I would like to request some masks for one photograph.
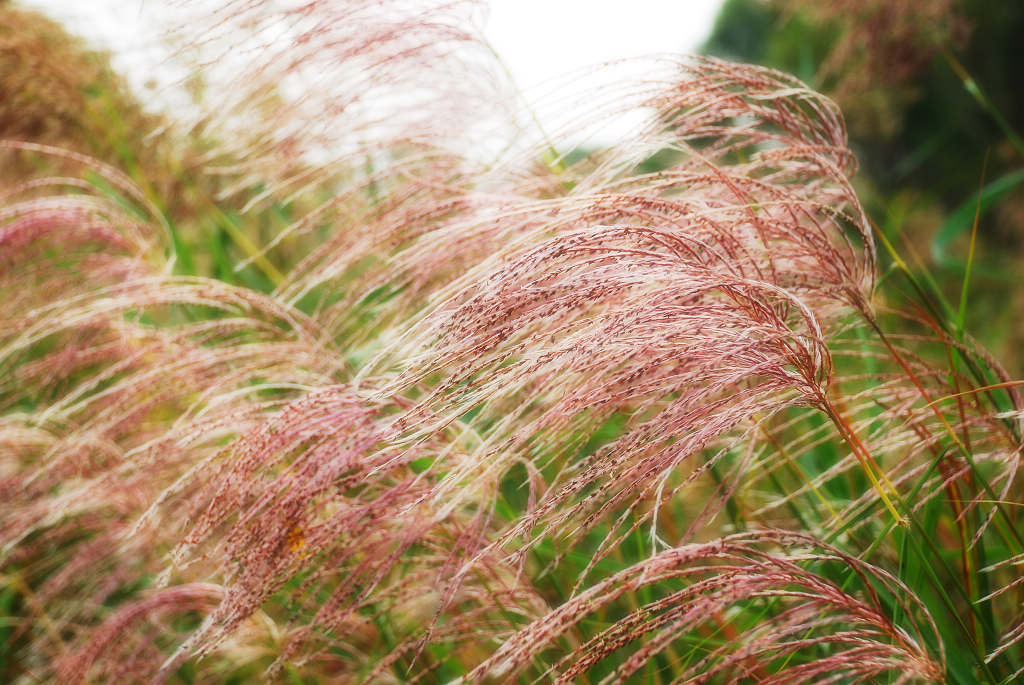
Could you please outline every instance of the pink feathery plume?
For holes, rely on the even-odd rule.
[[[521,630],[467,676],[466,681],[509,680],[525,673],[546,650],[563,639],[577,624],[606,605],[649,584],[676,581],[678,589],[616,621],[586,643],[564,650],[560,659],[543,674],[554,682],[573,682],[608,655],[635,643],[634,652],[607,678],[607,682],[623,682],[661,652],[668,649],[677,636],[708,626],[731,637],[719,647],[705,646],[702,658],[674,664],[677,683],[697,676],[738,683],[749,677],[770,682],[817,682],[826,675],[842,679],[866,680],[891,674],[901,682],[924,682],[943,678],[944,662],[934,660],[924,648],[925,639],[936,635],[936,628],[917,601],[902,602],[901,609],[913,616],[926,617],[909,632],[892,623],[876,593],[880,590],[899,598],[913,595],[890,575],[804,535],[764,530],[670,549],[604,579]],[[724,629],[730,606],[758,598],[773,608],[770,616],[736,636]],[[812,570],[816,564],[840,562],[866,585],[866,597],[856,597]],[[804,660],[799,655],[803,648],[829,643],[831,655]]]

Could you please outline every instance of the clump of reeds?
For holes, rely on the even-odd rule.
[[[216,31],[191,39],[203,51],[230,43],[251,48],[227,110],[248,118],[205,123],[231,139],[239,184],[267,183],[254,205],[314,198],[321,206],[293,223],[280,238],[308,252],[270,293],[171,271],[177,247],[159,209],[119,171],[78,155],[26,142],[6,142],[3,150],[47,154],[68,170],[5,188],[0,217],[0,379],[0,489],[4,524],[0,540],[9,651],[0,671],[14,681],[210,681],[287,676],[338,682],[681,681],[1003,681],[1022,668],[1019,562],[1023,556],[1015,502],[1023,407],[1014,384],[956,323],[929,301],[879,292],[873,232],[849,182],[855,168],[837,106],[781,73],[707,59],[661,59],[590,114],[641,110],[651,115],[627,139],[571,162],[548,141],[487,153],[458,138],[485,104],[496,127],[519,117],[463,14],[469,4],[311,3],[290,6],[235,1],[214,12]],[[277,242],[251,258],[274,259]]]

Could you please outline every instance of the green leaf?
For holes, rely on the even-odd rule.
[[[976,212],[980,215],[992,206],[1004,195],[1012,189],[1024,182],[1024,168],[995,179],[981,190],[980,202],[976,195],[965,201],[953,211],[938,232],[932,242],[932,250],[934,259],[940,264],[946,261],[945,251],[952,242],[962,234],[969,230],[973,224]]]

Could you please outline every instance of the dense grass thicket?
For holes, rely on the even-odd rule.
[[[1024,532],[1020,476],[1024,406],[1017,383],[968,331],[975,219],[957,298],[951,300],[868,217],[851,182],[856,166],[839,106],[783,72],[708,58],[660,58],[644,62],[615,90],[556,93],[579,117],[564,130],[541,132],[476,28],[473,2],[233,1],[179,7],[181,54],[197,66],[190,108],[163,116],[141,110],[97,57],[41,24],[34,34],[63,45],[67,83],[54,96],[58,124],[25,126],[15,105],[0,151],[0,357],[0,682],[342,683],[457,682],[879,682],[1009,683],[1024,674]],[[5,76],[32,73],[37,42],[0,33],[5,87],[29,103],[44,81]],[[633,130],[613,145],[586,145],[579,137],[612,117],[635,114]],[[40,20],[0,4],[0,14],[29,25]],[[65,100],[100,78],[79,107]]]

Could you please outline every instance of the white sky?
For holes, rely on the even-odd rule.
[[[654,54],[694,52],[707,37],[723,0],[491,0],[484,31],[543,125],[550,129],[560,126],[555,107],[545,108],[543,88],[545,81],[608,61]],[[164,50],[158,38],[160,22],[160,0],[17,0],[21,5],[40,9],[66,24],[71,31],[114,53],[114,65],[138,88],[167,67],[160,57]],[[590,74],[585,81],[590,89],[615,78],[615,70]],[[615,138],[621,129],[613,124],[599,138]]]
[[[529,89],[549,78],[606,61],[659,53],[693,53],[708,36],[723,0],[492,0],[485,33],[512,73],[520,88]]]
[[[571,98],[582,93],[598,94],[608,85],[630,77],[629,66],[590,70],[601,63],[652,55],[694,53],[709,35],[723,0],[492,0],[483,32],[508,69],[545,131],[570,149],[575,144],[613,144],[650,115],[635,110],[614,117],[607,117],[586,130],[576,128],[585,103]],[[571,79],[561,79],[568,74],[574,74]]]

